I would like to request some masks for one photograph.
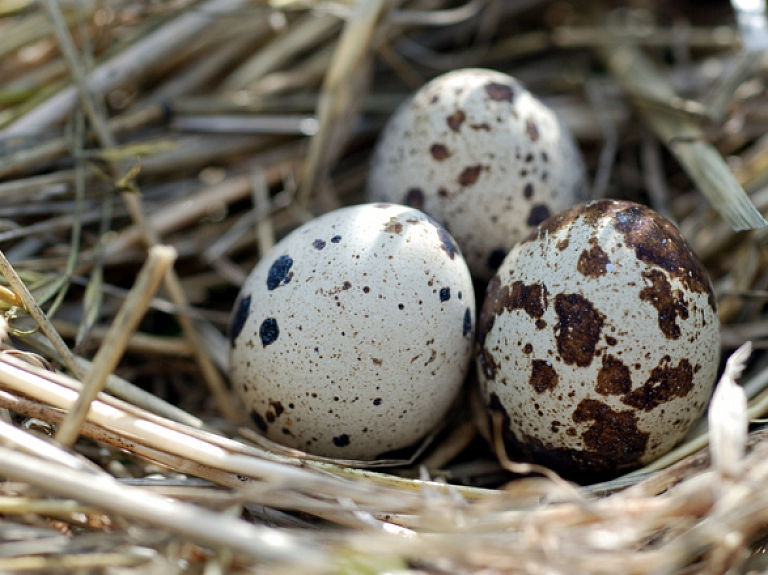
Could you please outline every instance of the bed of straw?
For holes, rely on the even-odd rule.
[[[762,213],[768,212],[768,106],[765,22],[758,5],[713,1],[369,0],[0,0],[0,327],[0,572],[346,574],[760,573],[768,571],[768,432],[760,428],[768,409],[768,255]],[[363,201],[367,164],[378,133],[397,105],[432,76],[461,67],[489,67],[514,75],[558,112],[575,134],[589,166],[593,197],[627,198],[648,204],[678,225],[712,274],[722,322],[722,379],[708,411],[683,444],[653,465],[606,483],[578,486],[506,458],[500,446],[483,440],[467,400],[418,452],[405,460],[358,465],[312,457],[271,444],[253,433],[227,386],[227,322],[239,287],[260,256],[291,229],[336,206]]]

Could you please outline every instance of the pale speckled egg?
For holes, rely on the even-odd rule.
[[[646,464],[668,451],[685,436],[708,402],[717,373],[720,348],[719,324],[714,293],[707,272],[674,225],[648,208],[631,202],[605,200],[580,205],[547,220],[511,251],[488,286],[477,329],[477,366],[482,393],[490,414],[501,414],[505,444],[510,454],[543,464],[581,482],[603,479]]]
[[[318,455],[347,459],[373,459],[385,452],[412,446],[438,425],[456,399],[472,359],[474,296],[469,270],[452,237],[432,219],[411,207],[383,204],[344,207],[311,220],[282,239],[249,275],[235,304],[230,329],[230,380],[258,429],[274,441]]]
[[[460,69],[440,76],[428,83],[399,107],[390,119],[374,150],[367,186],[367,197],[372,201],[388,201],[412,206],[424,211],[448,229],[462,249],[473,276],[483,280],[490,278],[512,246],[548,217],[587,199],[584,164],[579,150],[569,130],[550,109],[512,77],[499,72],[481,69]]]

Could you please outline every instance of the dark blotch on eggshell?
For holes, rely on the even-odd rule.
[[[290,271],[293,264],[292,258],[287,255],[281,255],[272,265],[268,273],[267,282],[267,286],[269,291],[276,289],[279,285],[284,285],[290,282],[292,275]]]
[[[632,382],[630,370],[625,366],[621,360],[609,354],[605,354],[602,359],[602,365],[597,376],[597,382],[595,386],[595,391],[602,395],[623,395],[629,392],[632,387]]]
[[[526,133],[531,141],[534,142],[539,141],[540,135],[537,125],[534,120],[530,119],[526,119]]]
[[[464,314],[463,318],[462,327],[462,333],[463,337],[468,337],[471,335],[472,327],[472,323],[471,312],[469,307],[467,307]]]
[[[336,244],[340,242],[342,238],[341,237],[340,235],[336,235],[331,238],[331,243],[332,243]]]
[[[313,247],[318,250],[322,250],[326,245],[325,241],[321,239],[315,239],[313,242]]]
[[[636,415],[629,410],[617,412],[597,400],[582,400],[573,415],[574,422],[594,422],[584,433],[583,437],[588,446],[587,451],[556,447],[531,436],[516,437],[510,426],[511,421],[506,409],[496,394],[490,393],[489,412],[502,417],[502,437],[508,456],[515,460],[525,460],[535,462],[554,470],[564,477],[578,482],[589,483],[607,480],[639,466],[639,459],[645,451],[650,434],[638,431]]]
[[[688,290],[707,295],[710,306],[716,311],[716,299],[707,272],[700,260],[696,257],[679,231],[673,224],[646,206],[625,201],[611,201],[605,200],[588,205],[591,209],[613,217],[616,221],[615,229],[624,235],[625,243],[635,250],[637,258],[644,262],[656,265],[668,272],[670,276],[679,280]]]
[[[447,147],[444,144],[436,143],[430,147],[430,152],[432,156],[435,160],[440,161],[447,159],[451,154]]]
[[[485,377],[490,380],[495,379],[498,369],[498,365],[489,351],[483,347],[481,347],[478,353],[477,359]]]
[[[548,305],[547,287],[542,284],[525,284],[521,281],[514,282],[511,287],[502,284],[498,274],[488,283],[485,300],[482,307],[478,325],[478,341],[483,344],[487,335],[492,328],[496,317],[505,311],[510,311],[521,308],[531,319],[541,319]]]
[[[599,401],[591,399],[583,399],[579,404],[572,417],[574,423],[593,422],[587,431],[581,435],[589,451],[606,459],[618,468],[634,465],[645,452],[649,436],[647,432],[640,432],[637,427],[637,416],[632,410],[620,411],[615,411],[609,406]]]
[[[424,220],[425,221],[434,226],[438,235],[441,245],[441,249],[453,260],[456,254],[457,253],[461,253],[456,243],[446,229],[435,220],[428,216],[423,216]]]
[[[463,123],[466,119],[466,115],[464,111],[458,110],[446,118],[446,121],[450,129],[454,132],[459,132]]]
[[[525,185],[523,190],[523,194],[526,199],[530,199],[533,197],[534,193],[534,186],[530,182]]]
[[[250,313],[251,296],[249,294],[248,296],[242,297],[237,304],[236,309],[231,324],[229,333],[231,346],[234,346],[236,338],[238,337],[242,330]]]
[[[678,339],[682,332],[676,321],[678,316],[684,320],[688,318],[688,307],[681,290],[673,290],[665,274],[657,268],[643,273],[643,277],[652,283],[640,292],[639,296],[642,301],[649,302],[658,311],[658,322],[661,332],[669,339]]]
[[[555,310],[558,316],[559,320],[554,329],[558,350],[564,362],[569,365],[575,364],[579,367],[588,367],[593,360],[603,324],[603,316],[593,305],[590,301],[580,294],[558,294],[555,298]]]
[[[423,191],[419,188],[409,188],[404,197],[404,204],[415,208],[420,210],[423,209],[425,199]]]
[[[494,82],[490,82],[484,86],[486,92],[491,99],[495,101],[505,101],[511,103],[514,97],[514,91],[512,87],[508,85]]]
[[[547,205],[543,204],[535,204],[531,209],[527,218],[526,223],[529,226],[536,226],[543,222],[549,218],[551,214],[549,209]]]
[[[606,266],[611,263],[608,256],[599,245],[593,245],[589,250],[584,249],[580,255],[577,264],[577,271],[583,275],[589,277],[599,277],[607,273]]]
[[[457,180],[460,185],[466,187],[474,185],[477,181],[483,168],[481,165],[466,166],[460,175],[459,175]]]
[[[259,334],[263,347],[270,345],[278,339],[279,334],[279,330],[276,318],[269,317],[263,321],[259,329]]]
[[[262,416],[256,411],[252,410],[250,413],[250,417],[258,429],[265,433],[268,429],[268,425]]]
[[[346,434],[341,434],[341,435],[334,437],[332,441],[336,447],[343,447],[348,446],[350,442],[350,437]]]
[[[559,377],[551,362],[537,359],[532,361],[532,365],[529,383],[537,393],[542,393],[546,391],[554,389],[559,381]]]
[[[449,300],[451,296],[449,287],[445,287],[440,289],[439,294],[440,300],[441,302],[445,302]]]
[[[685,397],[693,388],[694,368],[687,359],[681,359],[677,366],[670,365],[671,359],[667,354],[662,360],[652,371],[650,377],[641,387],[630,392],[621,399],[622,403],[639,410],[650,411],[662,404],[677,398]]]

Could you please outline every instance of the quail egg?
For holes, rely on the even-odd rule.
[[[646,207],[631,202],[603,200],[579,205],[545,221],[509,253],[488,287],[478,322],[477,365],[482,394],[490,413],[500,415],[504,440],[510,454],[541,463],[575,480],[599,480],[641,466],[664,454],[683,438],[703,410],[712,391],[718,367],[720,338],[715,296],[707,273],[677,229],[668,221]]]
[[[372,201],[389,201],[408,205],[422,210],[436,219],[449,230],[461,247],[473,276],[486,281],[491,277],[511,247],[547,217],[586,199],[585,167],[579,150],[569,130],[552,111],[511,76],[486,69],[460,69],[440,76],[425,85],[411,98],[400,106],[389,121],[373,152],[367,187],[367,197]]]
[[[438,425],[456,399],[471,362],[474,315],[474,293],[468,268],[452,237],[432,219],[412,207],[387,204],[344,207],[307,222],[280,241],[249,275],[235,303],[230,329],[230,380],[258,429],[274,441],[318,455],[347,459],[373,459],[383,453],[413,445]]]

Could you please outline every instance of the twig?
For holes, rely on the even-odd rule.
[[[85,373],[76,360],[74,355],[63,340],[45,314],[39,306],[2,251],[0,251],[0,272],[6,279],[13,290],[22,301],[27,312],[31,315],[48,338],[65,364],[77,378],[82,380]]]
[[[120,309],[104,339],[83,382],[83,388],[69,415],[56,434],[56,439],[64,445],[71,446],[77,438],[78,431],[86,417],[90,405],[97,395],[104,387],[107,378],[117,365],[131,336],[141,320],[161,282],[175,261],[176,255],[172,248],[161,246],[153,246],[149,251],[147,261],[140,272],[134,285]]]
[[[737,182],[719,152],[705,140],[703,132],[697,123],[678,112],[664,110],[659,107],[647,105],[645,97],[661,102],[672,100],[677,97],[673,89],[649,60],[636,48],[622,43],[602,54],[608,66],[623,88],[635,102],[638,109],[653,130],[675,156],[716,210],[736,230],[763,228],[768,224]]]
[[[318,548],[311,548],[307,541],[299,546],[299,540],[285,532],[277,533],[268,527],[257,527],[219,513],[206,510],[194,505],[175,501],[141,488],[121,485],[106,476],[95,482],[93,475],[61,466],[0,446],[0,460],[4,476],[17,481],[23,481],[47,492],[74,499],[125,517],[158,526],[206,545],[218,548],[229,548],[254,559],[265,560],[280,560],[308,567],[326,558]]]
[[[165,59],[167,53],[180,49],[210,24],[211,19],[229,14],[246,4],[248,0],[209,0],[193,10],[185,11],[175,19],[126,49],[110,60],[101,65],[88,76],[87,88],[89,92],[105,93],[129,82],[134,81],[148,74]],[[71,110],[77,98],[77,87],[69,86],[0,132],[0,137],[36,132],[42,132],[62,121]]]

